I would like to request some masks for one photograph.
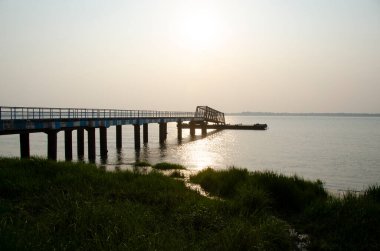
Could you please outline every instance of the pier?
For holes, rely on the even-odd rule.
[[[107,129],[111,126],[116,126],[116,148],[122,149],[122,125],[132,125],[134,128],[134,143],[135,149],[140,149],[141,145],[141,127],[142,125],[143,143],[148,143],[149,139],[149,124],[154,123],[159,123],[159,143],[165,143],[167,136],[167,123],[173,122],[177,123],[177,131],[178,139],[182,140],[182,129],[190,129],[190,135],[195,137],[195,129],[202,128],[202,136],[207,136],[207,129],[223,130],[225,129],[254,130],[258,130],[257,125],[250,126],[236,125],[226,125],[224,113],[216,110],[207,106],[197,106],[196,112],[183,112],[140,110],[93,109],[67,108],[14,107],[4,107],[0,106],[0,135],[19,134],[20,148],[20,154],[21,158],[30,158],[30,142],[29,137],[30,133],[45,133],[47,136],[47,155],[49,159],[57,160],[57,133],[64,130],[65,155],[65,159],[69,161],[72,160],[73,152],[72,139],[72,131],[77,130],[77,151],[78,157],[84,157],[84,144],[85,130],[87,133],[87,143],[88,157],[91,162],[95,161],[96,157],[96,130],[99,134],[100,154],[102,158],[107,158]]]
[[[259,124],[247,125],[237,124],[233,125],[229,124],[219,124],[221,125],[215,124],[199,123],[195,123],[195,125],[193,125],[190,123],[186,124],[182,124],[182,128],[186,128],[191,129],[189,128],[193,127],[196,129],[203,129],[226,130],[267,130],[267,124]]]

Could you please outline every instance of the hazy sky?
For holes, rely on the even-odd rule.
[[[140,0],[136,1],[60,0],[0,0],[0,106],[89,107],[104,108],[178,110],[193,111],[196,105],[208,105],[226,112],[252,111],[291,112],[380,112],[380,0],[276,0],[156,1]]]

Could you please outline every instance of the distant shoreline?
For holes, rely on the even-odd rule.
[[[334,117],[380,117],[380,113],[284,113],[264,112],[241,112],[239,113],[226,113],[227,116],[315,116]]]

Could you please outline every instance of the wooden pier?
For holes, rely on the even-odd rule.
[[[199,124],[191,125],[191,123],[187,124],[182,124],[182,128],[186,128],[191,129],[189,128],[193,127],[196,129],[200,129],[207,128],[205,129],[225,130],[267,130],[268,127],[267,124],[257,124],[251,125],[233,124],[235,125],[227,124]]]
[[[267,130],[267,124],[243,125],[233,125],[225,124],[225,118],[224,113],[211,108],[207,106],[197,106],[196,112],[174,112],[164,111],[130,110],[101,109],[59,108],[21,107],[8,107],[0,106],[0,135],[19,134],[20,142],[20,156],[23,158],[30,158],[30,139],[29,134],[41,132],[47,134],[47,154],[49,159],[57,160],[57,133],[64,130],[65,136],[65,159],[69,161],[72,160],[73,153],[72,138],[72,131],[77,130],[77,149],[78,157],[82,160],[84,153],[84,133],[87,132],[88,154],[89,161],[95,161],[96,155],[96,128],[99,132],[100,155],[103,159],[107,158],[107,129],[111,126],[116,126],[116,145],[119,150],[122,146],[122,125],[133,125],[134,129],[134,138],[135,148],[139,149],[141,145],[140,134],[140,127],[143,126],[143,143],[148,143],[148,124],[153,123],[159,123],[159,142],[164,143],[167,138],[167,123],[172,122],[177,122],[178,139],[182,140],[182,129],[189,128],[191,136],[195,136],[195,129],[199,128],[202,129],[202,136],[207,136],[207,129],[223,130],[227,129],[240,130]]]

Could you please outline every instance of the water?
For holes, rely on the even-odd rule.
[[[108,170],[119,169],[128,169],[136,160],[147,161],[153,164],[164,161],[182,164],[194,172],[209,166],[218,169],[222,169],[231,166],[243,167],[249,170],[270,170],[288,175],[296,174],[305,178],[313,180],[320,179],[325,183],[325,187],[332,191],[347,190],[362,190],[371,185],[380,184],[380,118],[366,117],[354,118],[356,117],[280,116],[230,116],[225,119],[231,124],[240,123],[246,124],[267,123],[270,128],[266,131],[238,131],[228,130],[216,132],[209,131],[210,135],[205,138],[198,136],[194,139],[189,138],[189,130],[183,130],[183,140],[178,143],[176,123],[168,123],[168,139],[164,145],[159,145],[158,132],[158,124],[149,124],[149,143],[136,152],[134,147],[132,126],[123,126],[123,148],[118,152],[116,148],[116,127],[109,127],[108,132],[108,161],[101,161],[98,154],[97,162],[104,165]],[[18,135],[0,136],[0,156],[19,156],[19,140]],[[47,147],[46,142],[48,137],[43,133],[30,134],[31,154],[46,157]],[[64,160],[64,135],[62,131],[58,135],[58,159]],[[73,156],[76,161],[76,132],[73,131]],[[99,136],[97,131],[97,155],[100,151],[98,140]],[[201,136],[201,131],[197,129],[196,134]]]

